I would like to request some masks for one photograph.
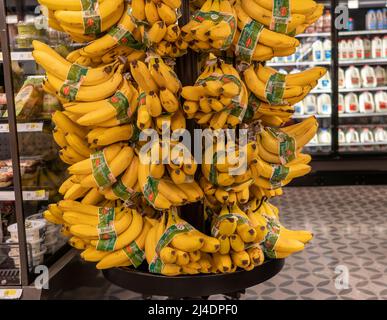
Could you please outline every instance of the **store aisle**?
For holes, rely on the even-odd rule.
[[[349,186],[341,187],[286,188],[284,196],[273,202],[279,206],[283,224],[291,229],[302,228],[314,231],[315,237],[306,250],[287,259],[283,271],[274,278],[258,286],[247,289],[245,294],[241,295],[240,299],[387,299],[387,186]],[[44,292],[44,298],[55,299],[142,299],[141,295],[123,290],[109,283],[89,264],[76,260],[71,263],[51,284],[49,292]],[[348,288],[336,287],[336,282],[342,286],[346,285],[340,279],[345,279],[348,274]],[[210,299],[225,299],[223,295],[210,296]],[[153,297],[158,300],[166,297]]]

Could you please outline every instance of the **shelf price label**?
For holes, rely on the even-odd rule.
[[[48,200],[48,193],[44,190],[37,190],[33,191],[23,191],[23,199],[24,201],[43,200]]]
[[[18,123],[17,126],[17,131],[20,132],[42,132],[43,130],[43,122],[38,122],[34,123]],[[5,123],[1,124],[0,125],[0,133],[8,133],[9,131],[9,124]]]

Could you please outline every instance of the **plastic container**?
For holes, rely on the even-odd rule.
[[[344,144],[346,143],[346,139],[344,131],[340,128],[338,130],[338,138],[339,144]]]
[[[354,93],[348,93],[345,97],[345,112],[348,113],[358,113],[359,111],[359,103],[357,95]]]
[[[362,128],[360,134],[360,142],[363,143],[374,143],[374,136],[372,131],[368,128]]]
[[[364,55],[365,59],[370,59],[372,56],[372,43],[370,39],[366,38],[364,40],[363,38]]]
[[[348,59],[348,54],[347,41],[343,40],[342,39],[339,43],[339,59],[344,60]]]
[[[348,40],[347,41],[347,59],[351,60],[355,59],[355,53],[354,42],[350,39]]]
[[[378,59],[383,58],[384,53],[383,52],[383,42],[382,38],[378,37],[374,37],[372,40],[372,58],[374,59]]]
[[[59,229],[58,228],[54,228],[56,229],[47,230],[45,234],[45,241],[46,243],[50,242],[54,240],[56,241],[58,236]]]
[[[376,93],[374,97],[375,107],[375,111],[380,113],[383,112],[387,112],[387,93],[383,91],[380,91]]]
[[[28,241],[28,247],[31,247],[31,250],[33,255],[38,253],[44,249],[45,248],[44,243],[45,238],[41,238],[35,241]],[[17,248],[15,247],[10,250],[8,254],[10,256],[19,256],[19,248]],[[8,244],[15,244],[18,242],[15,242],[11,239],[9,239],[5,242]]]
[[[380,9],[379,8],[376,12],[377,25],[377,29],[382,30],[384,26],[384,22],[383,11]]]
[[[362,82],[362,87],[367,88],[373,88],[377,87],[377,80],[374,68],[368,65],[366,65],[360,70]]]
[[[345,72],[345,87],[349,89],[358,88],[362,87],[361,86],[361,78],[360,74],[359,69],[353,66],[350,66]]]
[[[355,128],[349,128],[346,133],[345,135],[346,137],[346,142],[350,144],[356,144],[360,143],[360,139],[359,134],[356,130]]]
[[[325,75],[321,78],[319,79],[318,84],[318,88],[322,89],[323,90],[327,90],[331,89],[331,80],[330,73],[328,70]]]
[[[326,128],[321,128],[318,133],[318,140],[320,144],[331,144],[331,135],[330,131]]]
[[[326,10],[324,15],[323,18],[323,27],[322,25],[323,32],[330,32],[331,30],[331,14],[329,10]]]
[[[387,85],[387,77],[386,70],[381,66],[377,66],[374,68],[375,72],[377,85],[379,87]]]
[[[20,22],[16,25],[17,27],[18,33],[19,35],[34,36],[39,35],[38,31],[35,26],[35,23],[33,22]]]
[[[303,101],[302,101],[298,102],[298,103],[294,105],[294,112],[295,110],[294,115],[295,115],[299,116],[304,114],[304,105]]]
[[[382,54],[384,58],[387,58],[387,36],[385,36],[383,37],[382,50]]]
[[[346,86],[345,78],[345,74],[344,69],[340,68],[338,70],[338,83],[339,89],[344,89]]]
[[[363,92],[359,97],[359,109],[361,113],[374,113],[375,111],[375,105],[374,101],[373,96],[370,92]]]
[[[332,47],[331,44],[331,40],[329,39],[325,39],[323,43],[323,59],[326,61],[330,61],[331,59],[331,51]]]
[[[354,29],[354,22],[353,18],[349,18],[348,21],[347,26],[347,30],[349,31],[353,31]]]
[[[345,105],[344,96],[343,94],[339,94],[338,99],[338,112],[340,113],[344,113],[345,109]]]
[[[318,114],[323,115],[331,115],[332,111],[331,100],[331,96],[328,94],[322,94],[318,96],[317,100],[317,104]]]
[[[54,240],[45,244],[47,248],[47,254],[52,254],[56,252],[58,248],[57,247],[57,243],[58,243],[57,239],[54,239]]]
[[[373,10],[368,10],[367,14],[366,15],[366,29],[369,30],[376,30],[377,28],[377,21],[376,12]]]
[[[304,114],[310,115],[314,115],[317,114],[317,100],[315,95],[308,95],[304,100]]]
[[[374,136],[374,141],[380,143],[386,143],[387,141],[387,131],[382,127],[377,127],[373,130]]]
[[[29,266],[36,266],[42,264],[44,261],[44,255],[46,254],[47,250],[45,247],[44,250],[32,255],[32,262],[29,256]],[[10,256],[10,257],[13,261],[15,265],[15,267],[19,268],[20,266],[20,257],[18,256]]]
[[[354,44],[355,56],[356,59],[364,59],[365,55],[365,53],[363,41],[360,37],[356,37],[353,43]]]
[[[44,221],[34,220],[32,221],[25,221],[26,235],[27,241],[36,241],[44,237],[45,231],[45,227],[46,225]],[[10,225],[7,229],[11,235],[11,239],[15,242],[18,242],[17,223]]]
[[[323,42],[320,40],[318,40],[314,42],[312,46],[313,57],[313,61],[315,62],[319,62],[323,61]]]

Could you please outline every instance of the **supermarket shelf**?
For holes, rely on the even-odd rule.
[[[328,93],[332,93],[332,91],[328,89],[314,89],[309,93],[313,94]]]
[[[315,116],[317,118],[329,118],[332,116],[330,115],[322,115],[316,114],[318,115],[309,114],[307,115],[296,115],[291,118],[296,119],[303,119],[308,118],[312,116]]]
[[[314,147],[331,147],[331,144],[307,144],[305,147],[311,148]]]
[[[387,86],[382,86],[384,87],[365,88],[354,88],[350,89],[350,88],[339,89],[339,92],[357,92],[374,91],[387,91]]]
[[[327,65],[331,65],[331,61],[313,62],[315,61],[302,61],[298,62],[292,62],[276,63],[272,62],[267,63],[268,66],[275,67],[295,66],[302,66]],[[387,63],[387,59],[385,62]]]
[[[322,32],[318,33],[305,33],[297,35],[296,38],[300,38],[315,37],[330,37],[331,35],[331,33],[329,32]]]
[[[34,59],[32,55],[32,51],[13,51],[15,52],[11,52],[11,59],[15,61],[34,61]],[[0,62],[4,61],[3,60],[3,55],[0,51]]]
[[[33,191],[23,191],[23,200],[26,201],[47,201],[49,197],[49,195],[48,191],[44,190],[35,190]],[[14,201],[15,199],[15,195],[13,190],[6,190],[4,191],[0,191],[0,201]]]
[[[365,143],[339,143],[340,148],[341,147],[345,147],[358,146],[360,147],[365,146],[387,146],[387,142],[371,142],[367,143],[363,142]]]
[[[19,133],[22,132],[42,132],[43,130],[44,123],[43,121],[41,122],[37,122],[21,123],[17,123],[17,130]],[[7,123],[0,123],[0,133],[9,133],[9,124]]]
[[[339,65],[347,66],[352,65],[366,65],[364,64],[378,65],[387,64],[387,58],[385,59],[368,59],[350,60],[339,60]]]
[[[387,112],[382,112],[380,113],[345,113],[339,114],[339,117],[342,118],[362,117],[374,117],[383,116],[383,117],[387,116]]]
[[[363,35],[370,35],[383,34],[387,34],[387,30],[385,29],[381,29],[383,30],[365,30],[351,31],[347,31],[339,32],[339,36],[346,36]]]

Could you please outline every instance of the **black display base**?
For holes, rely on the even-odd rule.
[[[150,273],[146,271],[137,270],[132,268],[116,268],[103,270],[103,274],[107,280],[120,287],[148,296],[157,295],[177,298],[196,297],[206,297],[212,295],[234,293],[264,282],[273,277],[280,272],[284,265],[285,259],[279,259],[277,260],[270,260],[250,271],[239,271],[229,274],[203,274],[191,276],[185,276],[169,277]]]

